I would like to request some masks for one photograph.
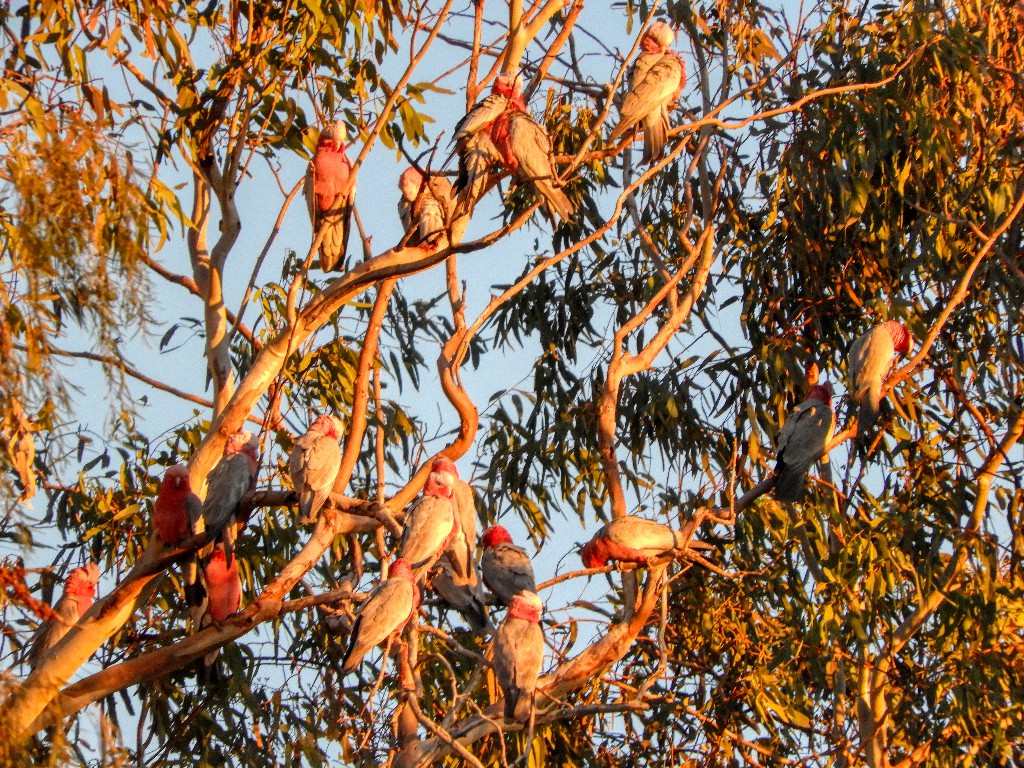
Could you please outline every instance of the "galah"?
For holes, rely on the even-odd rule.
[[[320,264],[323,271],[344,270],[350,224],[350,217],[355,195],[355,182],[349,180],[353,172],[351,163],[345,153],[347,132],[342,122],[327,124],[321,131],[315,152],[308,167],[305,182],[305,195],[315,238],[323,230],[323,237],[320,244]]]
[[[582,547],[581,557],[586,568],[604,567],[610,560],[635,564],[647,565],[649,559],[673,552],[680,546],[679,534],[671,528],[660,523],[630,515],[626,515],[610,522],[597,531],[593,538]]]
[[[191,535],[193,524],[201,515],[202,503],[192,491],[187,467],[179,464],[168,468],[163,477],[154,506],[153,524],[159,538],[166,546],[174,546]]]
[[[425,177],[418,169],[411,167],[403,172],[399,180],[401,195],[398,204],[399,217],[408,236],[408,244],[429,250],[439,245],[445,236],[452,218],[455,205],[453,186],[443,175],[430,173]]]
[[[512,154],[508,142],[508,130],[507,121],[501,122],[508,111],[513,109],[526,113],[526,105],[522,95],[520,78],[508,73],[500,73],[493,82],[491,94],[476,104],[456,125],[454,138],[455,150],[459,157],[459,173],[455,187],[458,196],[457,215],[468,215],[486,187],[491,166],[497,163],[507,163]],[[494,134],[499,136],[497,144],[494,138]]]
[[[208,560],[202,567],[202,579],[205,585],[205,593],[203,601],[192,608],[192,615],[196,627],[201,630],[213,624],[222,622],[239,610],[241,606],[242,589],[239,575],[237,558],[232,557],[229,562],[225,549],[219,544],[213,551]],[[219,650],[215,650],[203,657],[200,681],[207,684],[214,682],[219,678],[216,666]]]
[[[458,519],[458,529],[439,561],[431,579],[431,587],[443,600],[461,613],[478,633],[487,631],[490,627],[483,595],[482,586],[475,559],[476,537],[476,511],[472,488],[459,478],[456,466],[449,458],[437,457],[432,466],[433,472],[445,474],[452,489],[452,495]]]
[[[554,224],[560,219],[566,221],[573,217],[575,208],[564,192],[557,186],[551,151],[551,142],[545,129],[524,111],[515,110],[507,114],[509,155],[506,159],[506,166],[518,182],[530,184],[543,198],[546,212]],[[495,145],[501,150],[502,144],[496,140]]]
[[[515,595],[523,591],[536,592],[533,568],[530,559],[525,550],[513,544],[511,536],[503,526],[497,525],[485,531],[482,537],[483,554],[481,560],[482,580],[502,605],[509,605]]]
[[[237,534],[239,507],[243,498],[254,487],[258,471],[259,444],[257,436],[245,429],[230,436],[225,446],[223,457],[208,475],[208,488],[201,516],[193,532],[211,531],[217,539],[223,542],[229,565],[234,555],[234,544]],[[213,541],[198,552],[200,559],[208,558],[213,549]]]
[[[51,648],[56,645],[92,604],[100,574],[98,566],[90,562],[84,566],[73,569],[65,580],[62,596],[53,607],[57,617],[40,625],[29,642],[25,659],[31,669],[35,669],[43,655]]]
[[[534,592],[524,591],[513,596],[505,619],[495,633],[493,645],[493,660],[495,675],[504,695],[504,716],[507,721],[528,722],[533,708],[535,687],[543,664],[544,652],[544,637],[540,622],[543,606],[539,597]]]
[[[774,495],[777,500],[787,502],[797,502],[803,491],[808,470],[823,454],[834,429],[835,418],[832,406],[832,386],[828,382],[811,387],[805,400],[796,406],[789,415],[780,433],[777,449],[776,477]]]
[[[350,672],[357,668],[367,652],[401,629],[414,613],[419,603],[419,593],[410,563],[401,557],[392,563],[386,580],[372,591],[358,611],[342,666],[342,672]]]
[[[876,326],[856,340],[850,348],[848,368],[849,380],[849,399],[859,405],[858,432],[861,436],[871,432],[878,418],[884,382],[891,370],[896,356],[907,355],[913,340],[906,327],[893,319]]]
[[[445,473],[431,472],[424,487],[422,496],[408,512],[405,522],[405,529],[398,550],[398,556],[408,562],[415,573],[417,582],[421,582],[454,539],[458,529],[458,522],[455,504],[452,498],[451,478]]]
[[[340,421],[332,416],[325,413],[312,422],[307,432],[296,440],[289,456],[289,471],[293,486],[299,500],[300,524],[316,523],[319,512],[327,501],[341,464],[342,452],[339,444],[340,434]]]
[[[641,52],[628,74],[629,90],[619,106],[620,119],[609,138],[614,142],[638,124],[642,124],[644,131],[644,148],[643,163],[656,161],[662,157],[669,128],[669,110],[679,97],[686,80],[685,65],[680,55],[670,49],[674,36],[671,26],[663,22],[657,22],[651,25],[640,42]]]

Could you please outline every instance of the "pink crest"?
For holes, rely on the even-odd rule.
[[[826,382],[811,387],[808,392],[807,399],[812,399],[817,400],[831,407],[832,405],[833,391],[831,383]]]
[[[413,581],[413,572],[410,564],[405,558],[397,558],[392,563],[389,570],[389,578],[400,578]]]
[[[482,536],[482,546],[486,549],[505,543],[511,544],[513,540],[508,532],[503,526],[495,525],[484,532]]]

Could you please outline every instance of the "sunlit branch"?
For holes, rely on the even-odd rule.
[[[185,288],[194,295],[201,298],[202,294],[194,279],[185,275],[176,274],[157,262],[148,255],[144,255],[140,260],[153,271],[167,281]],[[241,324],[240,319],[229,312],[228,319],[233,325],[234,330],[241,334],[258,352],[262,345],[250,328]]]

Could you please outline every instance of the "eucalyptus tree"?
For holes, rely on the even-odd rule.
[[[53,567],[37,575],[12,557],[3,566],[4,758],[13,763],[67,759],[146,764],[506,764],[528,754],[536,764],[992,764],[1022,759],[1021,438],[1021,127],[1022,11],[972,2],[788,9],[750,2],[629,4],[609,10],[572,2],[355,2],[213,3],[91,2],[5,8],[3,275],[4,550],[29,557],[53,547]],[[547,652],[530,722],[504,721],[487,642],[425,590],[423,605],[387,654],[370,653],[353,677],[341,671],[353,614],[394,554],[404,517],[439,454],[458,461],[476,489],[479,523],[516,522],[535,546]],[[576,211],[568,222],[551,222],[530,180],[495,172],[470,216],[462,208],[437,242],[411,245],[379,203],[407,166],[455,176],[449,138],[499,74],[521,74],[531,115],[549,135],[558,183]],[[235,543],[246,595],[242,612],[199,631],[187,622],[179,565],[210,541],[203,532],[168,550],[151,533],[151,503],[165,468],[184,461],[200,494],[230,435],[246,426],[262,437],[260,488],[245,499],[252,518]],[[888,377],[878,433],[869,441],[841,403],[838,429],[800,502],[781,504],[771,496],[774,445],[787,413],[821,377],[842,388],[849,344],[872,326],[891,318],[907,325],[916,342]],[[672,26],[689,75],[661,156],[639,163],[638,132],[608,140],[642,31],[657,19]],[[321,274],[299,190],[320,129],[332,121],[345,124],[356,185],[353,248],[341,274]],[[317,411],[343,420],[341,469],[315,528],[298,527],[286,456]],[[577,569],[570,540],[630,513],[676,528],[680,554],[640,567]],[[60,571],[82,559],[101,563],[103,595],[30,675],[16,663]],[[112,385],[113,419],[102,441],[84,431],[94,406],[62,364],[96,363]],[[200,688],[189,670],[218,647],[229,673],[222,687]],[[160,356],[144,348],[159,333]]]

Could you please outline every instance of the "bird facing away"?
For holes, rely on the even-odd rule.
[[[443,472],[431,472],[424,487],[422,496],[409,511],[405,521],[405,528],[397,556],[407,561],[415,573],[417,584],[422,581],[453,540],[458,528],[457,514],[452,497],[451,477]]]
[[[320,266],[323,271],[344,270],[350,226],[350,218],[355,196],[355,180],[350,181],[353,172],[351,163],[345,153],[347,132],[343,123],[335,122],[327,125],[321,130],[316,149],[307,170],[304,189],[315,239],[323,230],[323,235],[320,245]]]
[[[454,138],[455,150],[459,157],[459,174],[454,188],[457,195],[456,215],[471,215],[474,206],[486,187],[491,166],[495,164],[507,164],[511,154],[507,138],[507,123],[496,125],[511,108],[526,112],[526,105],[522,97],[520,78],[508,73],[500,73],[493,82],[491,94],[476,104],[456,125]],[[494,134],[499,136],[500,147],[495,143]]]
[[[506,617],[495,634],[493,645],[494,672],[504,695],[504,716],[506,720],[524,723],[529,720],[533,707],[536,684],[543,664],[544,652],[544,637],[540,622],[543,606],[540,599],[535,593],[525,591],[513,596]]]
[[[610,522],[597,531],[593,538],[582,548],[581,557],[586,568],[604,567],[610,560],[647,565],[649,559],[675,552],[680,545],[679,534],[668,526],[638,517],[627,515]]]
[[[417,168],[410,167],[403,172],[399,180],[399,187],[401,194],[398,204],[398,210],[401,221],[408,236],[408,244],[428,251],[441,244],[445,237],[454,212],[455,204],[453,187],[446,177],[438,174],[429,174],[425,177]]]
[[[223,542],[229,565],[233,557],[240,504],[245,495],[254,488],[258,470],[259,444],[257,436],[244,429],[228,437],[222,458],[210,472],[208,478],[208,488],[200,521],[194,533],[210,530],[217,539]],[[201,559],[208,558],[213,549],[213,541],[198,552]]]
[[[890,320],[876,326],[860,337],[852,344],[849,353],[849,395],[851,402],[859,406],[858,421],[858,435],[871,435],[880,411],[882,387],[892,368],[896,356],[907,355],[913,340],[906,327],[896,321]]]
[[[502,605],[509,605],[515,595],[523,591],[536,592],[534,573],[530,559],[525,550],[513,544],[511,536],[503,526],[497,525],[485,531],[482,537],[483,554],[481,560],[482,579],[488,588]]]
[[[609,139],[614,142],[638,124],[642,124],[644,131],[644,147],[643,162],[648,163],[659,160],[663,154],[669,128],[669,111],[679,97],[686,80],[685,64],[679,55],[670,49],[674,35],[670,25],[659,21],[651,25],[640,41],[641,52],[628,74],[629,90],[619,106],[620,118]]]
[[[78,567],[72,570],[65,580],[62,596],[53,607],[57,617],[40,625],[30,640],[25,658],[30,668],[34,670],[45,653],[59,642],[70,629],[88,609],[94,600],[96,588],[99,578],[99,567],[91,562],[82,567]]]
[[[796,406],[789,415],[780,433],[777,449],[776,478],[774,495],[777,500],[787,502],[797,502],[804,489],[806,474],[812,465],[821,458],[834,429],[835,419],[832,407],[832,386],[827,382],[811,387],[805,400]]]
[[[553,223],[570,220],[575,212],[575,208],[567,196],[558,186],[553,163],[550,139],[545,129],[524,111],[514,110],[507,114],[509,155],[506,159],[506,166],[518,182],[530,184],[543,199],[545,211]],[[501,144],[496,141],[496,145],[501,149]]]
[[[315,523],[319,513],[327,501],[341,464],[342,454],[339,442],[341,426],[339,420],[329,414],[323,414],[313,421],[307,432],[296,440],[289,457],[289,473],[299,501],[300,524]]]
[[[350,672],[357,668],[367,652],[401,629],[414,613],[419,603],[419,593],[410,564],[401,557],[392,563],[386,580],[372,591],[358,611],[342,666],[342,672]]]
[[[187,466],[178,464],[168,468],[163,477],[154,506],[153,524],[159,538],[166,546],[174,546],[191,535],[193,523],[201,513],[202,503],[192,491]]]
[[[476,540],[476,513],[473,492],[470,486],[459,478],[456,466],[449,458],[437,457],[432,466],[432,471],[449,475],[458,519],[458,528],[450,543],[441,557],[431,578],[430,586],[443,600],[462,614],[477,632],[484,632],[491,629],[484,601],[482,585],[475,558]]]

